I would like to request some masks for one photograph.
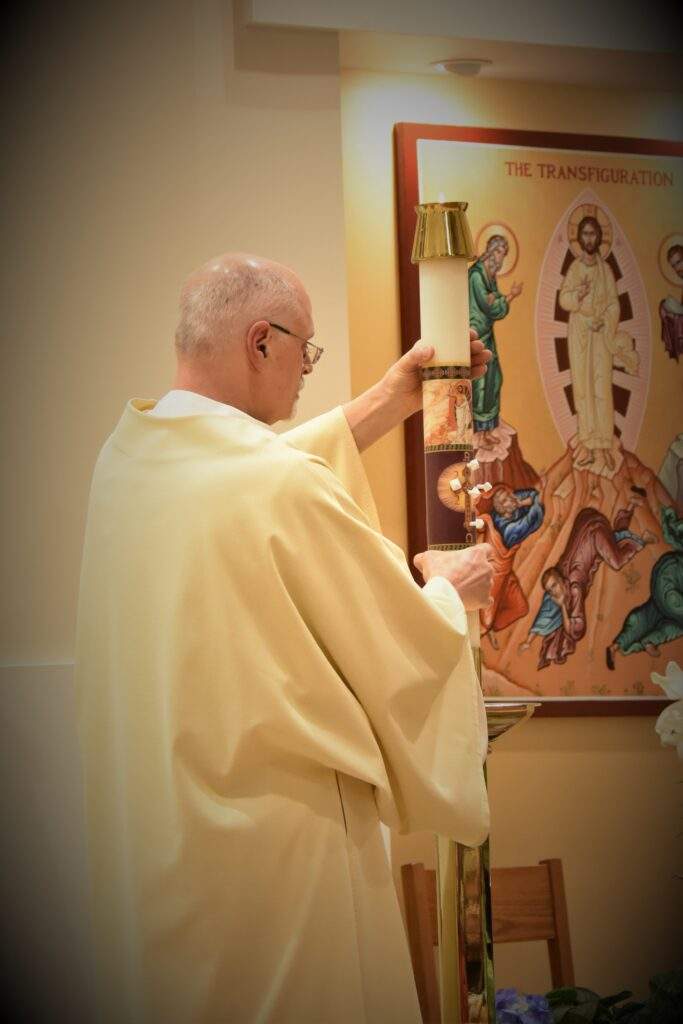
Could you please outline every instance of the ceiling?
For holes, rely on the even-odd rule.
[[[464,39],[355,31],[339,31],[339,58],[341,68],[386,72],[398,72],[418,74],[447,74],[433,64],[439,60],[458,58],[476,58],[492,61],[483,67],[478,77],[544,83],[557,83],[607,88],[670,91],[681,90],[681,59],[676,54],[631,52],[570,46],[556,46],[478,39]]]
[[[395,0],[235,0],[236,24],[258,52],[258,37],[277,35],[283,63],[290,48],[297,49],[299,73],[310,69],[305,54],[315,63],[318,50],[329,64],[330,48],[339,46],[339,65],[344,69],[417,74],[447,74],[433,65],[440,59],[477,58],[489,61],[479,75],[484,78],[648,91],[681,92],[682,37],[678,17],[667,0],[649,6],[641,0],[620,0],[618,5],[602,0],[573,0],[571,5],[550,0],[489,0],[485,7],[462,0],[423,0],[419,3],[397,4]]]

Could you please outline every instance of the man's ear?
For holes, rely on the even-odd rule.
[[[268,358],[269,352],[268,337],[270,330],[269,324],[265,320],[260,320],[251,325],[247,332],[245,340],[248,360],[251,366],[257,373],[264,369],[264,362]]]

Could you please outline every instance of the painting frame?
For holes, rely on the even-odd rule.
[[[575,150],[585,152],[683,157],[683,144],[670,141],[624,137],[433,124],[399,123],[394,126],[394,157],[401,347],[405,353],[420,336],[419,281],[418,268],[410,261],[416,220],[415,206],[419,203],[418,142],[422,140],[474,143],[528,148]],[[424,455],[422,416],[416,413],[406,421],[404,430],[409,563],[412,567],[413,556],[427,547],[425,510]],[[543,717],[568,716],[657,715],[671,702],[647,694],[643,696],[567,697],[542,698],[536,714]],[[468,197],[450,197],[461,200]]]

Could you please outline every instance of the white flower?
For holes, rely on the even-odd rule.
[[[659,734],[662,745],[675,746],[679,757],[683,760],[683,700],[679,700],[665,708],[659,716],[655,725],[655,730]]]
[[[666,674],[662,676],[655,672],[651,672],[651,681],[663,688],[668,697],[673,700],[683,698],[683,671],[675,661],[669,661],[666,667]]]
[[[669,698],[674,699],[673,703],[664,709],[659,716],[655,725],[655,730],[659,734],[662,745],[675,746],[679,757],[683,760],[683,699],[675,700],[675,698],[683,698],[683,671],[676,662],[671,661],[667,664],[665,677],[653,672],[651,676],[652,681],[661,687]]]

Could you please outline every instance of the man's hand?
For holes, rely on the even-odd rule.
[[[434,348],[417,341],[412,348],[390,367],[382,380],[382,384],[388,396],[397,401],[405,402],[411,413],[422,408],[422,385],[420,369],[434,357]],[[470,329],[470,343],[471,375],[472,379],[483,378],[492,355],[477,337],[476,332]]]
[[[493,549],[488,543],[481,543],[468,548],[456,551],[431,550],[415,555],[414,564],[426,582],[433,576],[444,576],[456,588],[466,610],[470,611],[485,607],[491,603],[491,593],[493,574],[490,558]]]
[[[379,383],[343,406],[344,412],[358,447],[361,452],[408,417],[422,408],[422,385],[420,369],[434,357],[434,347],[417,342],[410,350],[391,366]],[[484,375],[492,355],[476,337],[476,333],[470,329],[471,378],[476,379]]]

